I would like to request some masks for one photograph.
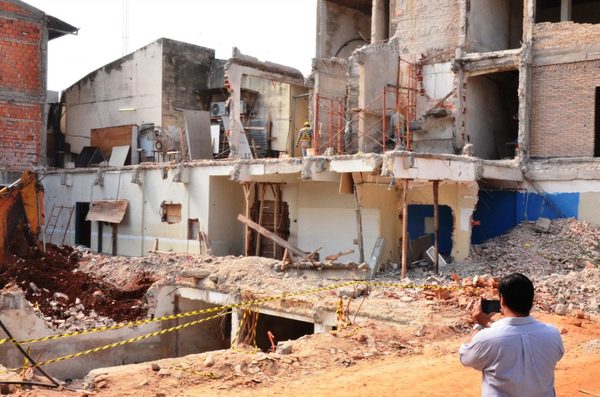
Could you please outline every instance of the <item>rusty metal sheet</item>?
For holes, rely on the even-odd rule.
[[[91,203],[86,218],[87,221],[99,221],[117,224],[121,223],[124,217],[127,208],[128,202],[127,200],[105,200],[101,201],[95,201]]]

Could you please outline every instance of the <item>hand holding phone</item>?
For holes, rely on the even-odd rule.
[[[498,300],[492,300],[482,299],[481,304],[481,308],[483,313],[489,314],[494,313],[500,313],[500,301]]]

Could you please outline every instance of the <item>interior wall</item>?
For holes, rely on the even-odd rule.
[[[467,80],[466,97],[466,121],[467,139],[474,147],[474,155],[484,159],[514,158],[514,147],[509,144],[516,141],[518,132],[518,99],[517,95],[518,85],[518,72],[502,72],[504,73],[489,74],[471,77]]]
[[[253,110],[255,114],[254,119],[271,120],[271,149],[282,152],[287,152],[287,146],[290,127],[290,122],[292,114],[292,107],[291,98],[292,92],[290,84],[252,75],[247,75],[242,77],[242,88],[253,90],[259,93]],[[297,86],[295,90],[297,92],[302,91]]]
[[[515,48],[519,48],[522,34],[523,14],[523,0],[478,0],[470,2],[470,10],[468,14],[468,22],[466,50],[470,52],[484,52],[497,51]]]
[[[381,151],[382,131],[382,124],[381,117],[383,104],[382,97],[384,86],[397,84],[399,44],[396,40],[387,44],[378,44],[367,47],[353,56],[351,60],[358,64],[358,76],[350,75],[350,79],[355,79],[358,83],[357,97],[358,107],[364,111],[358,119],[358,138],[359,150],[365,153]],[[393,106],[385,104],[390,108]]]
[[[354,195],[339,194],[339,183],[323,182],[303,182],[299,188],[297,216],[298,230],[298,248],[309,252],[323,246],[319,252],[322,257],[353,248],[355,253],[344,257],[345,261],[359,262],[358,246],[354,243],[357,238],[357,229],[354,200]],[[377,237],[381,235],[381,216],[378,208],[367,208],[363,206],[362,217],[363,237],[365,258],[372,252]]]
[[[245,212],[243,187],[237,182],[229,180],[229,177],[221,176],[210,176],[210,197],[208,213],[209,224],[208,231],[208,236],[211,246],[213,254],[221,256],[228,255],[238,255],[243,253],[244,247],[244,225],[237,220],[238,214]]]
[[[290,101],[292,109],[292,113],[290,117],[290,130],[287,137],[285,146],[287,153],[291,155],[292,157],[301,156],[301,148],[295,148],[295,142],[296,136],[298,131],[303,128],[306,121],[310,122],[309,99],[306,88],[294,85],[291,85],[290,96],[291,94]]]
[[[370,13],[365,13],[355,9],[343,6],[327,0],[319,0],[318,5],[316,58],[327,58],[336,57],[347,58],[351,55],[353,50],[363,45],[367,44],[371,34],[371,18]],[[370,10],[370,1],[366,2]]]
[[[465,258],[469,255],[471,243],[471,234],[472,228],[471,223],[478,198],[478,184],[474,182],[472,183],[440,183],[439,190],[439,205],[447,205],[451,209],[453,217],[452,242],[451,256],[456,260],[461,260]],[[432,185],[429,183],[414,186],[410,188],[408,198],[409,204],[425,204],[429,205],[433,203],[433,196]]]
[[[401,250],[398,243],[401,235],[401,223],[399,217],[401,210],[397,207],[400,200],[400,194],[397,188],[388,189],[388,186],[384,184],[362,184],[357,186],[361,205],[365,208],[373,208],[379,210],[379,215],[380,229],[378,237],[383,237],[385,240],[385,246],[383,252],[382,260],[385,261],[389,260],[398,262],[401,254]],[[371,251],[365,251],[365,258],[370,258]]]

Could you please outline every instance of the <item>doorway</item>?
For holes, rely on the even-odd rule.
[[[90,202],[76,202],[75,213],[76,217],[75,224],[75,244],[85,246],[91,249],[91,221],[87,221],[86,217],[89,210]]]

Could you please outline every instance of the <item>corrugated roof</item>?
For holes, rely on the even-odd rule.
[[[124,217],[127,208],[128,202],[127,200],[105,200],[101,201],[95,201],[91,203],[86,218],[87,221],[99,221],[117,224],[121,223]]]

